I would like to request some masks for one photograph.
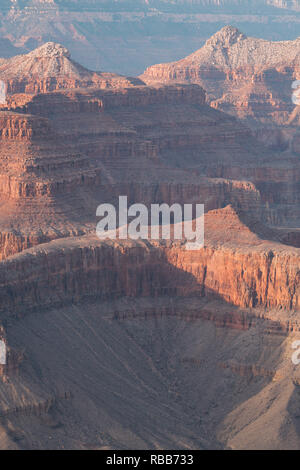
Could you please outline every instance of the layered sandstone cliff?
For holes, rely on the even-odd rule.
[[[38,94],[16,108],[1,113],[2,155],[0,186],[2,198],[7,203],[1,207],[1,257],[3,258],[28,247],[54,239],[95,230],[95,215],[97,206],[102,202],[117,202],[120,194],[127,195],[130,202],[143,202],[148,205],[157,202],[193,202],[204,203],[207,211],[230,204],[260,220],[264,211],[260,192],[253,183],[235,176],[229,170],[233,165],[242,166],[257,158],[250,150],[251,145],[258,145],[247,128],[232,118],[210,108],[205,103],[205,94],[202,88],[196,85],[189,86],[135,87],[111,91],[105,90],[83,90]],[[223,177],[222,168],[227,168],[228,177]]]
[[[2,199],[7,202],[1,208],[1,257],[5,257],[34,245],[58,238],[80,234],[95,230],[95,215],[97,206],[102,202],[117,202],[119,195],[127,195],[129,203],[142,202],[148,205],[155,202],[204,203],[206,211],[230,205],[257,220],[263,220],[270,224],[296,227],[300,219],[298,183],[299,177],[299,162],[292,154],[288,154],[283,165],[281,152],[271,151],[255,139],[248,128],[235,119],[207,106],[203,89],[197,85],[177,85],[173,86],[136,87],[111,91],[103,90],[84,90],[39,94],[14,110],[1,112],[1,151],[2,157],[0,185]]]

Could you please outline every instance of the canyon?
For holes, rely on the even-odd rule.
[[[0,60],[0,78],[6,85],[7,97],[0,110],[0,338],[7,344],[7,364],[0,366],[0,449],[299,449],[299,368],[291,361],[293,341],[300,338],[300,266],[299,159],[293,148],[267,145],[244,121],[213,106],[204,87],[197,83],[147,83],[146,76],[135,78],[92,72],[76,63],[67,48],[49,41],[30,53]],[[127,195],[129,204],[204,203],[205,241],[202,250],[187,251],[186,240],[99,240],[96,235],[96,209],[100,203],[117,204],[119,195]]]

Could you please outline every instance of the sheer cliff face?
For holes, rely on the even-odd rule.
[[[239,211],[257,220],[263,220],[270,225],[287,227],[283,239],[297,242],[297,236],[288,232],[288,226],[297,227],[300,219],[299,208],[299,160],[295,153],[286,151],[283,169],[281,149],[270,151],[254,137],[249,129],[239,121],[206,105],[206,92],[197,84],[160,86],[136,85],[104,89],[95,83],[85,88],[81,80],[90,72],[71,61],[67,50],[62,46],[48,43],[27,56],[21,56],[2,62],[4,83],[21,76],[24,83],[38,84],[38,79],[50,80],[59,68],[63,90],[15,93],[8,90],[7,102],[0,116],[1,136],[0,191],[2,200],[7,202],[1,206],[1,257],[4,258],[25,248],[57,238],[89,232],[95,225],[95,208],[102,202],[116,201],[120,194],[127,194],[130,202],[143,202],[147,204],[164,201],[170,203],[203,202],[206,206],[206,211],[231,205]],[[245,40],[243,36],[232,30],[223,32],[221,40],[232,44]],[[68,80],[73,80],[76,86],[64,90]]]
[[[262,0],[264,1],[252,0],[247,1],[241,0],[154,0],[125,0],[115,0],[114,4],[110,8],[117,11],[121,8],[128,10],[134,9],[147,11],[154,7],[168,9],[175,12],[180,10],[182,6],[194,8],[196,10],[202,7],[206,8],[217,7],[220,9],[231,7],[242,7],[244,11],[250,11],[259,5],[267,11],[269,6],[274,6],[280,8],[292,9],[300,8],[299,0],[290,0],[286,1],[278,0]],[[108,0],[98,0],[96,3],[95,0],[4,0],[2,7],[4,9],[10,6],[13,6],[21,9],[25,7],[35,6],[51,8],[60,7],[82,12],[86,9],[94,10],[100,7],[108,7]]]
[[[230,26],[226,26],[210,38],[202,48],[184,59],[174,63],[156,65],[148,68],[141,77],[146,83],[160,82],[169,83],[176,82],[201,84],[208,93],[208,98],[212,106],[247,119],[269,124],[288,124],[295,107],[292,101],[292,82],[298,78],[299,72],[299,64],[300,40],[271,42],[266,40],[247,37],[237,29]]]

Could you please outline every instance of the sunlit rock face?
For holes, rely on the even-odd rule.
[[[49,42],[27,54],[17,56],[7,60],[3,59],[0,60],[0,77],[6,86],[7,93],[11,94],[18,93],[26,93],[33,94],[41,92],[43,93],[63,89],[68,89],[84,87],[115,88],[122,86],[132,86],[136,84],[142,84],[141,80],[127,78],[114,74],[93,72],[83,67],[72,60],[70,53],[66,48],[59,44],[53,42]]]
[[[0,341],[5,341],[6,364],[0,364],[0,449],[86,449],[161,448],[186,449],[267,448],[299,448],[298,415],[299,372],[291,360],[293,341],[299,338],[300,283],[299,190],[300,173],[296,137],[293,151],[285,147],[284,137],[277,130],[259,136],[239,120],[207,105],[205,90],[197,84],[145,85],[142,81],[110,76],[103,88],[103,75],[91,72],[72,61],[64,47],[49,42],[33,53],[0,63],[2,78],[7,87],[7,102],[0,110]],[[116,205],[120,195],[126,195],[129,203],[205,204],[205,241],[202,250],[187,251],[185,240],[99,240],[96,234],[96,209],[102,202]],[[215,39],[231,46],[246,39],[232,28]],[[273,150],[263,141],[273,141]]]
[[[202,48],[185,58],[177,62],[155,65],[147,69],[141,78],[148,83],[160,82],[167,83],[179,82],[184,83],[198,83],[207,91],[210,104],[214,107],[246,119],[251,123],[287,125],[295,107],[299,103],[297,81],[300,76],[300,38],[290,41],[270,41],[246,36],[236,28],[227,25],[207,40]]]

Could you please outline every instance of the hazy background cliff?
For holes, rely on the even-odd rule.
[[[0,7],[0,57],[8,57],[31,50],[47,41],[60,42],[70,49],[73,58],[85,66],[95,70],[109,71],[130,75],[140,74],[147,66],[157,63],[177,60],[200,48],[215,31],[228,24],[241,28],[245,34],[272,40],[282,40],[293,39],[299,35],[300,9],[300,1],[267,0],[148,0],[65,0],[2,0]]]

